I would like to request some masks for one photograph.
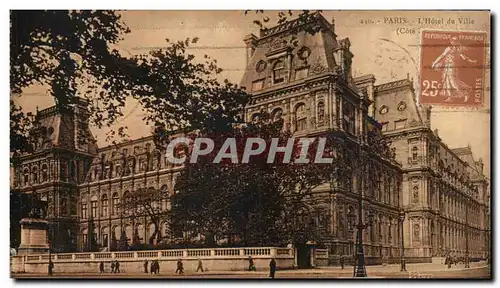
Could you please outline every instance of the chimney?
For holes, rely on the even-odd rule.
[[[258,38],[254,34],[250,34],[246,36],[245,37],[243,40],[246,45],[246,62],[247,66],[248,66],[253,55],[256,47]]]
[[[430,128],[431,126],[431,114],[432,106],[427,106],[426,109],[426,121],[425,119],[426,126]]]

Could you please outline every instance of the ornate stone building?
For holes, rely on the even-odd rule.
[[[431,107],[425,107],[417,104],[413,83],[409,78],[401,80],[374,86],[375,100],[372,111],[375,117],[383,126],[383,133],[391,142],[396,151],[396,160],[403,165],[402,206],[406,213],[406,218],[404,226],[406,248],[408,257],[421,258],[443,255],[448,252],[458,256],[464,256],[468,245],[470,257],[485,257],[488,252],[489,219],[488,210],[489,202],[488,181],[483,172],[483,164],[481,159],[476,161],[469,147],[451,149],[440,138],[437,130],[431,130]],[[369,76],[370,79],[375,80],[373,76]]]
[[[321,242],[328,247],[332,262],[340,255],[353,255],[360,197],[362,201],[364,222],[368,213],[374,218],[373,225],[364,231],[363,240],[368,262],[379,262],[384,255],[394,262],[399,261],[402,227],[405,233],[406,254],[416,260],[430,261],[430,257],[450,249],[458,253],[465,250],[465,235],[469,234],[469,250],[475,253],[486,252],[488,223],[487,208],[489,202],[488,183],[482,172],[481,160],[476,162],[469,148],[449,149],[430,127],[430,109],[417,106],[411,81],[407,79],[376,86],[373,74],[353,79],[349,38],[339,39],[334,26],[317,13],[305,23],[293,20],[261,32],[259,36],[245,36],[247,67],[241,83],[253,97],[245,112],[246,121],[257,121],[261,112],[268,112],[275,118],[281,118],[295,136],[317,136],[332,130],[340,131],[351,145],[363,153],[368,144],[368,125],[374,118],[383,124],[381,130],[396,149],[396,163],[383,156],[373,156],[367,164],[374,177],[367,177],[360,171],[354,171],[348,179],[336,179],[319,187],[305,201],[304,212],[313,229],[321,234]],[[92,236],[101,247],[111,247],[114,239],[120,239],[123,233],[131,240],[136,234],[139,242],[146,243],[154,231],[149,219],[124,214],[118,207],[124,196],[140,188],[155,189],[168,194],[173,193],[176,176],[183,167],[169,164],[165,156],[155,148],[152,137],[138,139],[122,144],[100,148],[80,141],[83,136],[91,137],[83,110],[76,105],[74,111],[59,111],[54,107],[37,112],[39,136],[34,154],[18,156],[14,171],[13,190],[23,193],[39,193],[49,204],[47,214],[51,224],[49,235],[52,247],[61,251],[84,249]],[[160,235],[171,238],[176,236],[163,221]],[[407,213],[403,228],[398,221],[401,208]],[[303,30],[306,25],[317,28],[314,34]],[[165,210],[170,206],[168,202],[160,203]]]
[[[369,108],[375,96],[373,87],[360,82],[357,86],[352,76],[352,57],[349,38],[339,39],[335,31],[335,25],[330,23],[319,14],[315,14],[306,22],[294,20],[261,32],[260,37],[251,34],[244,38],[247,51],[247,67],[241,84],[252,96],[251,104],[246,107],[246,121],[258,121],[261,113],[270,113],[272,119],[283,118],[285,128],[293,132],[295,137],[320,135],[332,130],[340,131],[357,150],[365,150],[368,138]],[[401,198],[400,190],[401,174],[399,165],[385,157],[373,157],[366,165],[370,165],[370,171],[376,173],[374,179],[368,179],[361,170],[354,171],[349,179],[339,179],[321,186],[306,200],[305,213],[310,216],[312,224],[311,229],[317,230],[321,236],[323,244],[328,247],[331,260],[335,261],[340,255],[354,256],[356,238],[359,198],[363,198],[363,211],[373,217],[374,223],[363,234],[366,256],[369,262],[379,261],[383,255],[394,261],[399,257],[400,247],[398,216]],[[318,32],[305,31],[304,27],[312,28]]]
[[[40,199],[47,201],[48,205],[47,209],[44,213],[50,223],[49,232],[50,243],[55,251],[70,251],[76,249],[79,230],[78,226],[80,219],[78,212],[78,206],[80,194],[79,184],[83,184],[93,158],[97,152],[97,147],[92,144],[92,137],[88,127],[88,116],[84,113],[86,104],[82,101],[75,105],[73,110],[61,111],[54,106],[37,112],[36,117],[33,153],[17,156],[14,160],[13,184],[11,193],[37,194]],[[11,223],[16,226],[19,223]]]

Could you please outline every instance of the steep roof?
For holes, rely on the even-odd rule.
[[[290,79],[285,80],[283,85],[289,84],[294,81],[300,79],[294,75],[298,69],[307,68],[308,72],[306,77],[299,77],[302,79],[328,71],[333,71],[336,65],[334,57],[334,50],[344,47],[348,47],[350,43],[349,39],[338,40],[334,30],[335,28],[334,24],[330,24],[320,13],[314,13],[310,17],[304,18],[298,18],[270,28],[260,33],[259,38],[253,34],[246,36],[244,40],[248,47],[251,47],[251,55],[247,55],[247,67],[240,84],[247,89],[247,92],[255,92],[257,89],[252,88],[254,81],[263,81],[263,88],[270,86],[273,67],[277,58],[282,57],[291,57],[292,61],[291,67],[286,67]],[[311,33],[310,28],[315,26],[319,32]]]

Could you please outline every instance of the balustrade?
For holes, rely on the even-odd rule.
[[[257,247],[255,248],[222,248],[200,249],[153,250],[147,251],[133,251],[115,252],[75,253],[51,254],[52,261],[57,262],[78,262],[83,260],[88,261],[94,261],[99,262],[105,260],[123,260],[156,259],[183,259],[191,257],[196,258],[212,258],[235,257],[246,258],[250,256],[259,258],[260,257],[267,258],[276,256],[280,258],[294,258],[294,252],[292,248],[264,247]],[[49,254],[17,256],[14,257],[25,257],[27,263],[48,262],[49,258]],[[317,258],[328,258],[328,253],[327,249],[317,249]]]

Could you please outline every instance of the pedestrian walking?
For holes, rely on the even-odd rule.
[[[175,272],[177,275],[177,273],[182,274],[183,274],[183,264],[181,259],[180,258],[177,262],[177,268]]]
[[[111,273],[115,273],[115,263],[113,260],[111,263]]]
[[[344,256],[342,255],[340,255],[340,261],[341,269],[344,269]]]
[[[274,258],[272,258],[269,265],[270,269],[270,273],[269,277],[272,279],[276,278],[275,277],[276,267],[276,262]]]
[[[253,258],[250,255],[249,258],[249,266],[248,270],[251,271],[256,271],[256,268],[254,264]]]
[[[115,273],[120,273],[120,263],[117,261],[116,260],[115,267]]]
[[[148,273],[148,260],[145,260],[144,265],[144,273]],[[152,274],[152,270],[151,268],[151,272]]]
[[[201,259],[198,259],[198,266],[196,271],[197,273],[200,269],[202,273],[204,272],[203,267],[203,265]]]
[[[104,269],[104,262],[100,262],[99,269],[100,269],[100,273],[104,273],[105,272]]]
[[[151,264],[151,266],[150,271],[152,275],[155,274],[156,274],[156,261],[152,261]]]
[[[52,261],[50,260],[49,259],[48,270],[48,275],[53,275],[53,271],[54,265]]]

